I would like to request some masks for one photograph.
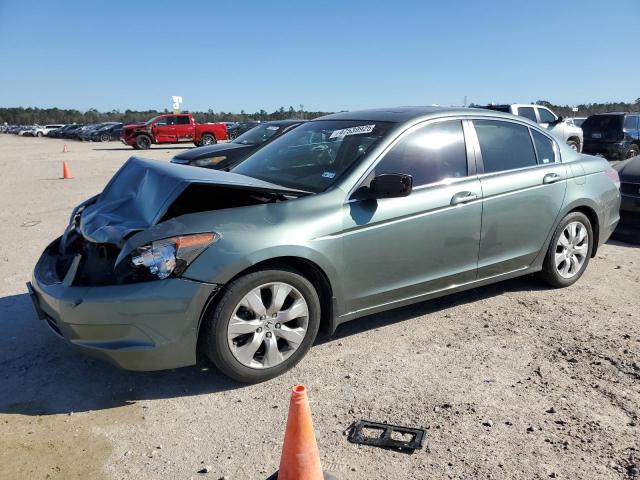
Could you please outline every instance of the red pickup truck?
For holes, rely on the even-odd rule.
[[[135,149],[148,149],[153,144],[192,142],[197,146],[208,145],[227,139],[227,130],[224,124],[213,123],[197,124],[191,114],[165,114],[154,117],[143,124],[135,124],[127,125],[122,129],[121,141]]]

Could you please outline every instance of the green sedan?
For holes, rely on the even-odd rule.
[[[304,123],[226,170],[212,170],[131,157],[99,194],[75,208],[64,234],[53,242],[41,256],[28,287],[39,317],[59,336],[83,351],[131,370],[155,370],[195,365],[199,349],[226,375],[243,382],[261,382],[291,369],[310,349],[320,328],[332,333],[341,323],[382,311],[534,272],[553,287],[567,287],[579,279],[599,247],[609,238],[619,219],[619,178],[604,159],[574,152],[544,129],[522,117],[487,110],[409,107],[337,113]]]

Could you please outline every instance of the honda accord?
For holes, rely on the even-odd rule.
[[[332,333],[341,323],[381,311],[515,277],[535,273],[553,287],[567,287],[579,279],[597,250],[609,237],[618,222],[620,201],[618,173],[603,159],[578,153],[526,118],[489,110],[408,107],[339,113],[302,123],[225,172],[131,157],[98,195],[77,206],[64,233],[43,252],[28,286],[38,315],[56,334],[83,351],[132,370],[158,370],[195,364],[199,348],[224,373],[242,382],[261,382],[292,368],[310,348],[320,327]]]

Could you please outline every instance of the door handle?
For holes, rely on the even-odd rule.
[[[561,180],[562,177],[559,174],[555,173],[547,173],[543,178],[543,184],[551,184]]]
[[[464,192],[459,192],[454,195],[451,200],[451,205],[456,205],[466,203],[477,199],[480,197],[476,193],[469,191],[462,191]]]

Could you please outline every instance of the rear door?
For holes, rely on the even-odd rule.
[[[388,304],[475,280],[479,242],[481,215],[481,189],[476,175],[474,153],[466,147],[464,134],[464,121],[458,119],[432,122],[414,127],[400,136],[355,190],[369,183],[374,176],[384,173],[404,173],[413,177],[413,190],[408,197],[368,200],[348,199],[343,208],[344,236],[344,254],[349,263],[343,271],[344,284],[349,286],[345,295],[348,312],[361,311],[377,305]]]
[[[195,132],[195,128],[189,115],[177,115],[176,118],[176,125],[175,125],[177,140],[179,142],[183,141],[192,142]]]
[[[176,128],[175,124],[176,122],[176,117],[172,115],[161,118],[155,124],[153,128],[153,133],[155,137],[156,142],[161,143],[174,143],[177,141]]]
[[[515,121],[492,119],[474,119],[473,123],[476,139],[476,155],[483,198],[482,228],[478,264],[478,279],[486,278],[526,268],[538,254],[555,223],[563,202],[566,188],[566,168],[560,161],[558,147],[552,137],[536,129]]]

